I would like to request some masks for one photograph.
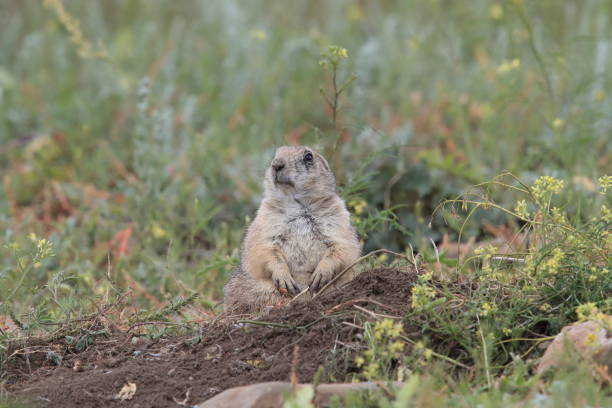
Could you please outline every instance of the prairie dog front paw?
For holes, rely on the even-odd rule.
[[[317,291],[332,279],[334,275],[332,270],[327,269],[317,268],[313,273],[309,285],[309,292],[313,293]]]
[[[300,292],[300,289],[291,275],[288,271],[284,270],[277,270],[272,272],[272,280],[277,290],[282,293],[285,291],[291,294],[296,294]]]

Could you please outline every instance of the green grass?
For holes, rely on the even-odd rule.
[[[557,203],[575,229],[594,233],[592,218],[602,219],[601,205],[610,205],[610,195],[599,194],[597,179],[609,172],[612,125],[611,1],[446,1],[326,2],[109,0],[104,2],[56,1],[4,1],[0,23],[0,244],[6,245],[0,258],[0,316],[11,315],[28,333],[47,328],[46,323],[79,318],[129,292],[129,303],[143,309],[136,315],[153,317],[158,310],[171,311],[186,298],[194,307],[186,319],[198,320],[221,299],[222,284],[239,258],[240,240],[261,196],[263,173],[277,145],[297,142],[314,146],[330,157],[338,140],[336,170],[343,194],[359,222],[366,251],[383,247],[402,252],[411,246],[431,262],[437,259],[430,240],[488,238],[484,224],[506,225],[517,230],[526,223],[503,211],[475,210],[465,226],[450,204],[433,213],[442,200],[455,198],[469,187],[509,171],[528,185],[544,174],[566,181]],[[335,125],[320,90],[332,95],[331,71],[320,67],[321,54],[330,44],[347,48],[349,58],[339,60],[339,82],[357,76],[341,97]],[[576,304],[594,301],[605,311],[607,294],[589,290],[587,286],[557,288],[573,300],[549,329],[570,321]],[[524,195],[510,188],[482,189],[479,199],[512,210]],[[579,272],[609,265],[609,240],[598,243],[606,261],[592,260],[582,246],[568,262],[580,262]],[[544,248],[562,247],[567,252],[567,237],[552,233]],[[51,242],[54,256],[39,257],[38,241],[43,236]],[[494,294],[485,291],[470,301],[474,311]],[[460,329],[432,324],[445,335],[460,334]],[[481,274],[479,263],[469,263],[463,272]],[[462,341],[478,352],[471,333]],[[67,29],[77,20],[82,37]],[[610,220],[597,227],[599,231],[609,229]],[[69,16],[57,14],[62,3]],[[547,253],[537,252],[544,263]]]

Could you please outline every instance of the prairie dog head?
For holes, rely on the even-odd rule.
[[[266,172],[265,183],[266,195],[297,195],[314,199],[335,193],[336,189],[335,179],[326,160],[321,154],[306,146],[282,146],[277,149],[275,156]]]

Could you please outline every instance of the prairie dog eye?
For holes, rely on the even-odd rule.
[[[306,152],[303,158],[303,161],[306,163],[312,163],[313,161],[313,154],[310,152]]]

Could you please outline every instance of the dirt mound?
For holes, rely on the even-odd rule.
[[[402,316],[408,309],[411,288],[416,278],[415,272],[381,269],[363,273],[341,290],[330,291],[312,302],[292,304],[286,307],[273,310],[266,316],[254,321],[228,322],[215,322],[201,327],[200,336],[162,339],[134,342],[132,336],[119,332],[111,338],[99,338],[83,352],[76,353],[66,343],[47,345],[46,350],[54,349],[62,358],[58,366],[52,363],[45,352],[29,354],[28,359],[13,359],[7,373],[5,386],[12,395],[32,401],[38,406],[53,407],[106,407],[120,404],[119,391],[128,383],[137,385],[129,404],[135,407],[175,407],[181,405],[189,406],[203,401],[228,388],[263,381],[287,381],[292,368],[294,345],[299,345],[299,360],[295,370],[300,382],[310,382],[319,368],[323,367],[323,379],[342,381],[355,372],[354,357],[356,350],[355,335],[361,331],[349,323],[355,323],[358,311],[355,305],[386,315]]]

